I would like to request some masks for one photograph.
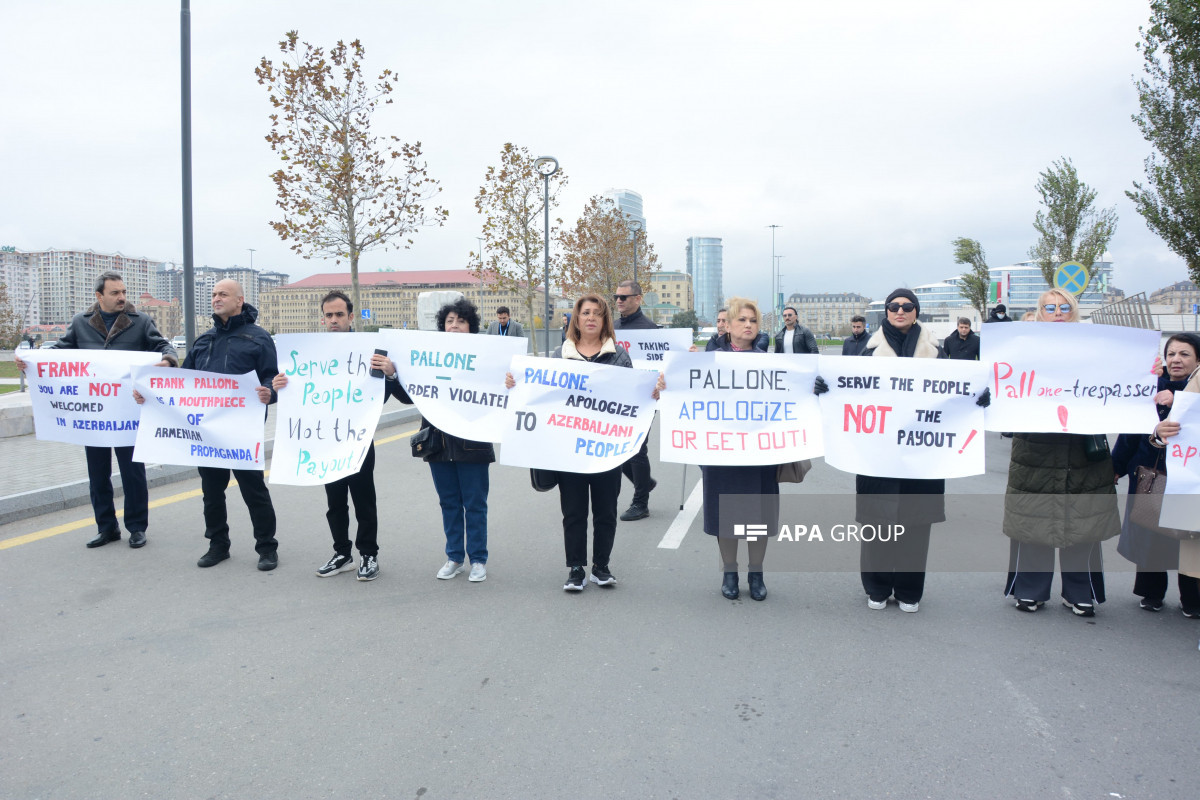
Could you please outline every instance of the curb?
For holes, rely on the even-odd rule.
[[[81,480],[73,482],[8,496],[0,498],[0,518],[7,522],[13,522],[44,514],[91,504],[89,481]],[[147,465],[146,474],[149,489],[197,477],[196,466],[164,465]],[[400,425],[421,418],[415,406],[386,412],[381,415],[377,430]],[[123,496],[119,474],[113,476],[114,498]],[[270,457],[273,452],[273,439],[264,442],[265,457]]]

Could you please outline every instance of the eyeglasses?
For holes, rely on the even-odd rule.
[[[620,302],[629,298],[638,295],[632,294],[614,294],[613,297],[616,302]]]
[[[915,304],[906,302],[906,303],[891,302],[885,306],[886,310],[893,313],[901,311],[906,313],[911,312],[916,308]]]
[[[1068,303],[1056,304],[1045,304],[1043,307],[1044,311],[1048,313],[1053,313],[1057,310],[1063,313],[1070,313],[1072,309],[1071,305]]]

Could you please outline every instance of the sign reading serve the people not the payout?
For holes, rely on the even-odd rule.
[[[984,416],[987,430],[1011,432],[1132,433],[1150,432],[1158,420],[1152,400],[1157,390],[1157,377],[1152,370],[1159,347],[1160,334],[1156,331],[1104,325],[1040,322],[1026,322],[986,326],[981,338],[981,360],[988,365],[992,401]]]
[[[26,375],[28,380],[37,439],[103,447],[134,446],[139,424],[140,408],[133,399],[130,375],[132,366],[156,364],[163,359],[160,353],[110,350],[53,349],[34,351],[26,356]]]

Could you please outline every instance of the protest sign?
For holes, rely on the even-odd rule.
[[[134,454],[135,460],[147,463],[217,467],[245,470],[262,470],[265,409],[256,392],[260,380],[253,371],[240,376],[192,370],[142,366],[134,369],[131,383],[144,398]]]
[[[1127,433],[1150,432],[1158,420],[1152,400],[1157,390],[1156,376],[1151,371],[1159,346],[1160,334],[1155,331],[1103,325],[1038,322],[987,326],[981,337],[981,360],[989,365],[992,402],[985,414],[986,430],[1012,432]]]
[[[1167,438],[1165,455],[1167,478],[1159,524],[1164,527],[1196,531],[1200,530],[1200,394],[1192,392],[1175,392],[1169,419],[1181,423],[1178,435]]]
[[[671,353],[665,359],[665,387],[660,400],[660,460],[670,462],[709,465],[761,465],[785,463],[823,455],[819,402],[812,391],[817,368],[817,357],[799,356],[786,358],[762,353]]]
[[[882,477],[925,479],[952,478],[984,473],[984,413],[975,401],[987,384],[987,366],[975,361],[907,358],[820,356],[820,373],[830,389],[820,398],[824,428],[826,464],[847,472]]]
[[[378,333],[319,333],[278,335],[276,341],[280,372],[288,377],[288,385],[278,392],[275,435],[270,480],[272,484],[317,485],[329,483],[358,472],[372,442],[385,396],[385,379],[370,375],[370,360],[376,348],[387,349]]]
[[[615,331],[616,343],[627,350],[635,368],[649,368],[662,371],[666,352],[688,352],[693,343],[693,333],[691,328],[661,328],[659,329],[621,329]]]
[[[585,361],[518,356],[512,359],[511,369],[517,386],[509,390],[508,419],[501,441],[500,464],[591,474],[613,469],[637,453],[653,420],[655,405],[652,395],[658,374],[640,370],[594,364]]]
[[[158,352],[76,349],[33,350],[24,357],[37,439],[103,447],[134,446],[139,423],[140,409],[133,399],[130,385],[130,371],[133,366],[159,363],[163,357]]]
[[[454,436],[475,441],[498,442],[511,417],[507,410],[509,399],[504,380],[512,357],[527,353],[528,339],[518,337],[477,335],[421,331],[399,331],[385,334],[390,356],[396,365],[402,384],[424,417],[437,428]]]

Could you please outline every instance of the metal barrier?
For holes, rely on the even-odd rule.
[[[1144,291],[1119,301],[1102,307],[1091,313],[1090,319],[1093,323],[1129,327],[1152,330],[1157,330]]]

